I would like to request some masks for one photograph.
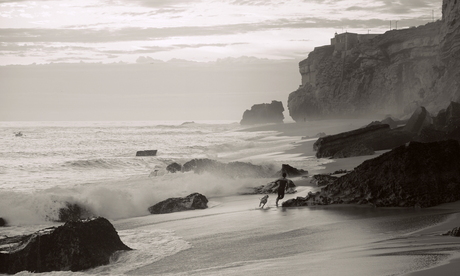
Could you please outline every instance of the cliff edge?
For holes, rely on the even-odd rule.
[[[436,113],[452,101],[460,101],[460,0],[444,0],[442,8],[443,12],[443,20],[416,27],[398,30],[392,30],[380,35],[372,34],[363,35],[351,33],[336,34],[331,40],[331,45],[315,48],[306,59],[299,63],[299,68],[302,78],[302,85],[288,96],[288,107],[290,116],[296,121],[328,117],[349,116],[358,116],[368,114],[392,114],[396,116],[410,115],[418,106],[423,106],[431,113]]]

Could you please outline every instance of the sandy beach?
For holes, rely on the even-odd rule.
[[[128,219],[113,222],[118,231],[129,229],[167,229],[190,244],[190,248],[150,264],[130,271],[129,275],[277,275],[281,274],[316,275],[457,275],[460,268],[460,238],[440,235],[460,225],[460,201],[427,209],[405,208],[374,208],[370,206],[346,205],[319,206],[299,208],[278,208],[274,205],[275,195],[271,195],[265,208],[258,208],[260,195],[247,195],[210,198],[210,205],[208,209]],[[244,131],[276,131],[282,136],[291,136],[299,138],[284,154],[307,156],[312,155],[312,140],[303,140],[299,137],[314,135],[322,129],[329,135],[364,125],[366,120],[352,123],[324,126],[317,122],[312,125],[302,124],[269,125],[248,129]],[[327,163],[316,172],[332,172],[337,169],[352,169],[365,160],[377,156],[371,156],[335,160]],[[285,200],[319,190],[305,179],[293,179],[298,186],[298,193],[286,195]]]

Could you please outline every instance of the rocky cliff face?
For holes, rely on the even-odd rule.
[[[344,49],[333,45],[316,48],[299,66],[302,77],[302,86],[296,91],[289,94],[288,105],[290,116],[296,121],[303,121],[309,119],[348,115],[377,114],[391,114],[399,116],[411,114],[419,106],[423,106],[431,113],[436,113],[450,102],[460,100],[460,0],[443,0],[443,20],[415,28],[389,31],[381,35],[374,36],[370,39],[359,39],[359,35],[353,37],[358,41],[353,47]]]

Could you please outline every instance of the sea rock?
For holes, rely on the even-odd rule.
[[[60,208],[59,210],[59,215],[58,213],[59,218],[58,221],[60,222],[75,221],[84,219],[88,219],[95,216],[90,212],[90,211],[83,207],[75,203],[71,204],[73,203],[66,202],[66,207]]]
[[[448,109],[442,109],[436,116],[432,118],[433,124],[423,127],[418,136],[413,139],[421,142],[431,142],[452,139],[460,141],[460,103],[455,102],[451,102],[447,108]]]
[[[288,164],[282,164],[282,166],[281,170],[274,175],[274,177],[281,177],[283,173],[286,173],[286,176],[289,177],[296,177],[303,176],[308,174],[308,171],[301,169],[300,170],[291,166]]]
[[[143,151],[138,151],[136,152],[136,156],[156,156],[157,152],[157,150],[145,150]]]
[[[44,229],[29,235],[12,237],[8,237],[0,240],[0,244],[2,249],[0,253],[0,273],[14,274],[25,270],[36,273],[55,271],[80,271],[108,264],[111,256],[116,252],[120,250],[132,250],[121,241],[115,229],[107,219],[100,217],[95,219],[84,221],[71,221],[67,222],[62,226]]]
[[[317,47],[309,53],[308,58],[299,62],[299,70],[303,84],[289,95],[287,106],[291,117],[297,122],[319,118],[351,116],[363,116],[367,114],[393,114],[398,117],[413,113],[413,107],[424,106],[429,113],[435,114],[452,100],[460,101],[460,32],[460,6],[457,0],[443,0],[442,8],[443,20],[416,27],[388,31],[383,34],[371,34],[341,33],[331,39],[331,45]]]
[[[316,157],[321,158],[338,156],[336,157],[344,156],[348,157],[355,156],[354,154],[371,154],[375,151],[382,150],[391,149],[404,144],[412,140],[414,134],[401,128],[391,129],[387,124],[377,124],[334,135],[331,135],[320,138],[314,143],[313,147],[316,152]]]
[[[328,204],[335,203],[368,203],[378,207],[396,206],[405,207],[429,207],[444,203],[460,200],[460,145],[458,141],[451,140],[427,143],[412,142],[408,145],[401,146],[370,160],[365,161],[351,172],[341,177],[329,185],[321,189],[320,194],[301,199],[308,203],[313,204],[320,196],[327,199]]]
[[[166,170],[171,173],[173,173],[180,172],[182,169],[182,165],[179,164],[175,162],[173,163],[172,163],[166,167]]]
[[[317,174],[319,175],[314,175],[311,180],[310,183],[314,184],[318,186],[323,186],[331,184],[336,180],[338,179],[338,177],[327,174]]]
[[[284,117],[283,113],[284,109],[282,102],[278,101],[273,101],[269,105],[268,103],[252,105],[251,110],[247,110],[243,113],[243,117],[240,123],[242,125],[264,124],[267,123],[283,123]]]
[[[208,201],[204,195],[197,193],[193,193],[184,198],[170,198],[160,202],[148,208],[148,211],[152,214],[162,214],[182,211],[200,209],[206,209]]]
[[[1,217],[0,218],[0,227],[8,225],[7,224],[7,223],[5,219]]]
[[[270,166],[255,165],[251,163],[245,162],[236,162],[224,163],[209,159],[192,159],[184,164],[182,168],[184,172],[192,171],[196,173],[201,173],[205,172],[217,174],[224,175],[235,178],[260,177],[271,177],[274,172],[273,168]]]
[[[460,227],[456,227],[446,233],[442,235],[454,236],[455,237],[460,237]]]

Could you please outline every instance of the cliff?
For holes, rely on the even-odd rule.
[[[436,113],[451,101],[460,101],[460,0],[443,0],[443,19],[423,26],[399,30],[392,30],[380,35],[361,35],[350,33],[340,34],[330,41],[332,45],[315,48],[306,59],[299,63],[299,68],[302,78],[302,84],[298,90],[291,93],[288,100],[289,115],[296,121],[303,121],[309,119],[344,116],[358,116],[368,114],[392,114],[398,116],[409,115],[419,106],[423,106],[431,113]]]

